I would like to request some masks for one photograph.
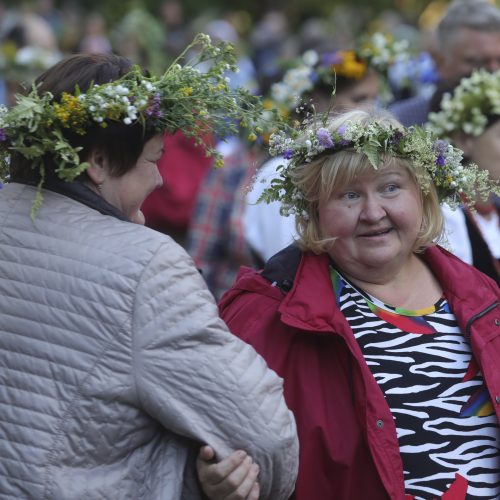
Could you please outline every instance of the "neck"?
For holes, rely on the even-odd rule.
[[[411,255],[405,265],[397,269],[379,269],[367,270],[363,269],[363,273],[346,273],[340,270],[353,284],[385,303],[394,306],[414,310],[427,307],[438,301],[442,294],[442,288],[426,264],[414,254]]]

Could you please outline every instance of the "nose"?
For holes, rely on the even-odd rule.
[[[156,177],[156,184],[155,189],[157,189],[163,186],[164,182],[163,176],[161,174],[159,170],[158,165],[156,165],[156,173],[155,171]]]
[[[373,195],[368,195],[364,200],[361,212],[360,213],[360,220],[364,222],[371,223],[375,223],[381,220],[386,216],[386,212],[383,205],[381,201],[377,196]]]

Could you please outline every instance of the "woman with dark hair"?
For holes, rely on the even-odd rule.
[[[141,202],[162,182],[156,164],[163,152],[163,134],[181,130],[190,137],[201,136],[209,129],[222,136],[231,132],[236,119],[254,119],[260,112],[258,100],[239,89],[228,91],[225,76],[228,64],[234,68],[230,46],[213,46],[202,34],[194,42],[202,44],[201,58],[213,60],[208,74],[176,63],[159,77],[150,77],[121,57],[110,55],[74,55],[62,61],[37,78],[37,88],[0,114],[0,168],[10,166],[8,181],[0,191],[0,399],[1,411],[0,496],[16,498],[101,498],[200,499],[204,496],[195,472],[197,455],[201,445],[211,445],[214,462],[242,449],[230,462],[244,484],[230,499],[287,499],[293,488],[297,463],[297,445],[294,420],[283,400],[282,383],[250,346],[233,336],[218,316],[215,303],[188,255],[169,237],[131,221],[140,218]],[[227,498],[217,487],[205,487],[209,498]]]

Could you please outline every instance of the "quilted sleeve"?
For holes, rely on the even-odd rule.
[[[214,448],[220,459],[237,449],[245,449],[260,466],[261,499],[287,499],[293,491],[298,465],[298,445],[294,418],[284,402],[282,381],[267,365],[252,347],[231,334],[219,316],[217,308],[201,277],[182,248],[172,243],[165,243],[144,271],[136,295],[133,323],[133,369],[139,401],[143,408],[166,428],[201,444],[205,442]]]

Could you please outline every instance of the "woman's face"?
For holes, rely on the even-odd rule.
[[[158,169],[157,164],[163,153],[163,135],[159,133],[146,142],[135,166],[125,174],[119,177],[115,177],[107,175],[101,187],[102,196],[111,204],[120,210],[131,219],[134,220],[145,198],[154,190],[162,185],[163,181]]]
[[[469,137],[466,148],[464,150],[470,160],[478,165],[482,170],[488,170],[491,180],[500,180],[500,119],[490,126],[478,137]]]
[[[380,80],[378,75],[373,72],[368,72],[360,81],[353,81],[353,83],[341,91],[337,92],[333,100],[335,111],[343,111],[355,109],[365,106],[370,106],[374,105],[379,94],[380,90]]]
[[[362,279],[365,273],[376,271],[382,273],[401,270],[413,254],[413,249],[422,221],[422,207],[419,190],[406,168],[394,166],[370,171],[357,177],[351,182],[335,190],[329,199],[319,204],[319,221],[323,237],[333,237],[337,238],[328,252],[342,271],[351,276]]]

